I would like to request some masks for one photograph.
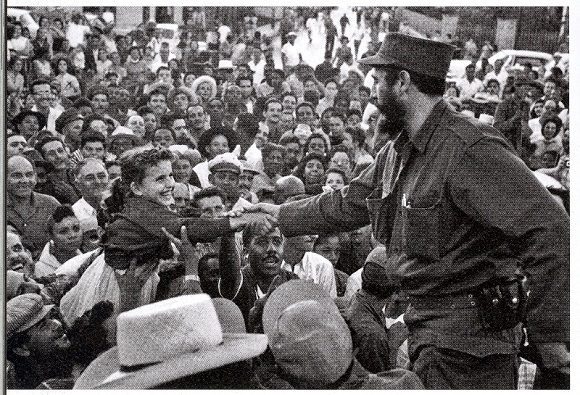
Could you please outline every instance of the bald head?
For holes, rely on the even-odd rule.
[[[13,198],[29,198],[36,184],[36,176],[34,168],[31,162],[26,158],[20,155],[16,155],[9,158],[7,162],[7,184],[6,182],[7,191]]]
[[[299,195],[305,194],[305,190],[304,183],[297,177],[292,175],[288,175],[280,178],[276,181],[276,197],[277,203],[282,203],[291,197]]]

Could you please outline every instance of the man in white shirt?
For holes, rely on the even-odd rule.
[[[89,34],[91,30],[89,26],[81,24],[80,23],[83,17],[79,14],[72,15],[72,20],[68,25],[66,31],[66,38],[69,42],[70,48],[75,48],[85,42],[85,36]]]
[[[298,49],[294,44],[297,36],[295,32],[291,32],[287,34],[288,41],[283,45],[281,50],[283,67],[287,74],[302,61],[302,56]]]
[[[224,24],[220,24],[220,25],[217,30],[219,34],[219,37],[220,43],[224,43],[225,42],[227,37],[231,32],[231,28],[228,26]]]
[[[503,64],[503,59],[497,59],[493,64],[494,69],[486,74],[483,81],[485,86],[490,79],[496,79],[500,84],[500,92],[502,92],[507,80],[508,74],[506,70],[502,68]]]
[[[306,280],[310,280],[317,284],[321,285],[324,290],[329,293],[330,297],[337,298],[336,283],[334,273],[334,269],[330,261],[318,254],[311,252],[313,247],[314,240],[314,236],[298,236],[286,238],[284,244],[284,259],[281,268],[295,274],[301,279]]]
[[[476,93],[484,90],[484,86],[481,80],[480,80],[475,77],[475,64],[470,64],[466,66],[466,72],[465,77],[461,79],[457,82],[457,86],[460,90],[460,97],[461,101],[466,101],[473,97]]]
[[[169,43],[165,42],[162,42],[158,53],[149,67],[152,72],[156,73],[159,67],[163,66],[168,67],[168,62],[176,57],[175,55],[170,53]]]
[[[94,158],[86,158],[77,165],[75,173],[75,182],[81,193],[81,199],[74,203],[72,208],[76,216],[81,222],[88,218],[92,218],[97,219],[97,211],[100,206],[103,195],[107,191],[109,178],[107,171],[102,161]]]
[[[51,104],[53,95],[50,84],[47,80],[37,80],[32,83],[31,90],[34,97],[35,103],[31,111],[37,111],[43,114],[47,120],[46,129],[55,133],[56,127],[56,119],[64,112],[52,107]]]
[[[253,73],[253,82],[256,86],[262,83],[264,76],[264,68],[266,64],[266,61],[260,48],[254,47],[252,55],[252,60],[248,64],[249,68]]]

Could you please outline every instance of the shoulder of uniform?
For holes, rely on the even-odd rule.
[[[457,138],[468,148],[486,138],[491,138],[493,139],[498,138],[503,139],[502,134],[497,129],[474,118],[460,113],[454,113],[450,115],[450,120],[447,124],[447,126],[453,135]]]

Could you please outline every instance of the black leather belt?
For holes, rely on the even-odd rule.
[[[475,294],[470,293],[468,294],[460,294],[444,296],[418,297],[410,296],[409,301],[412,307],[419,310],[424,309],[456,309],[475,308],[477,305]]]

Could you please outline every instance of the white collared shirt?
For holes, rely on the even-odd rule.
[[[61,264],[57,259],[50,251],[52,246],[54,243],[51,239],[45,246],[42,251],[39,259],[35,265],[35,277],[41,277],[49,275],[55,272],[61,265]],[[77,255],[81,254],[81,250],[76,250]]]
[[[300,263],[297,264],[293,267],[285,262],[282,263],[282,269],[292,272],[298,276],[301,280],[311,280],[316,284],[321,285],[324,290],[333,298],[337,298],[336,283],[334,272],[334,268],[331,262],[322,256],[313,252],[306,252]]]

